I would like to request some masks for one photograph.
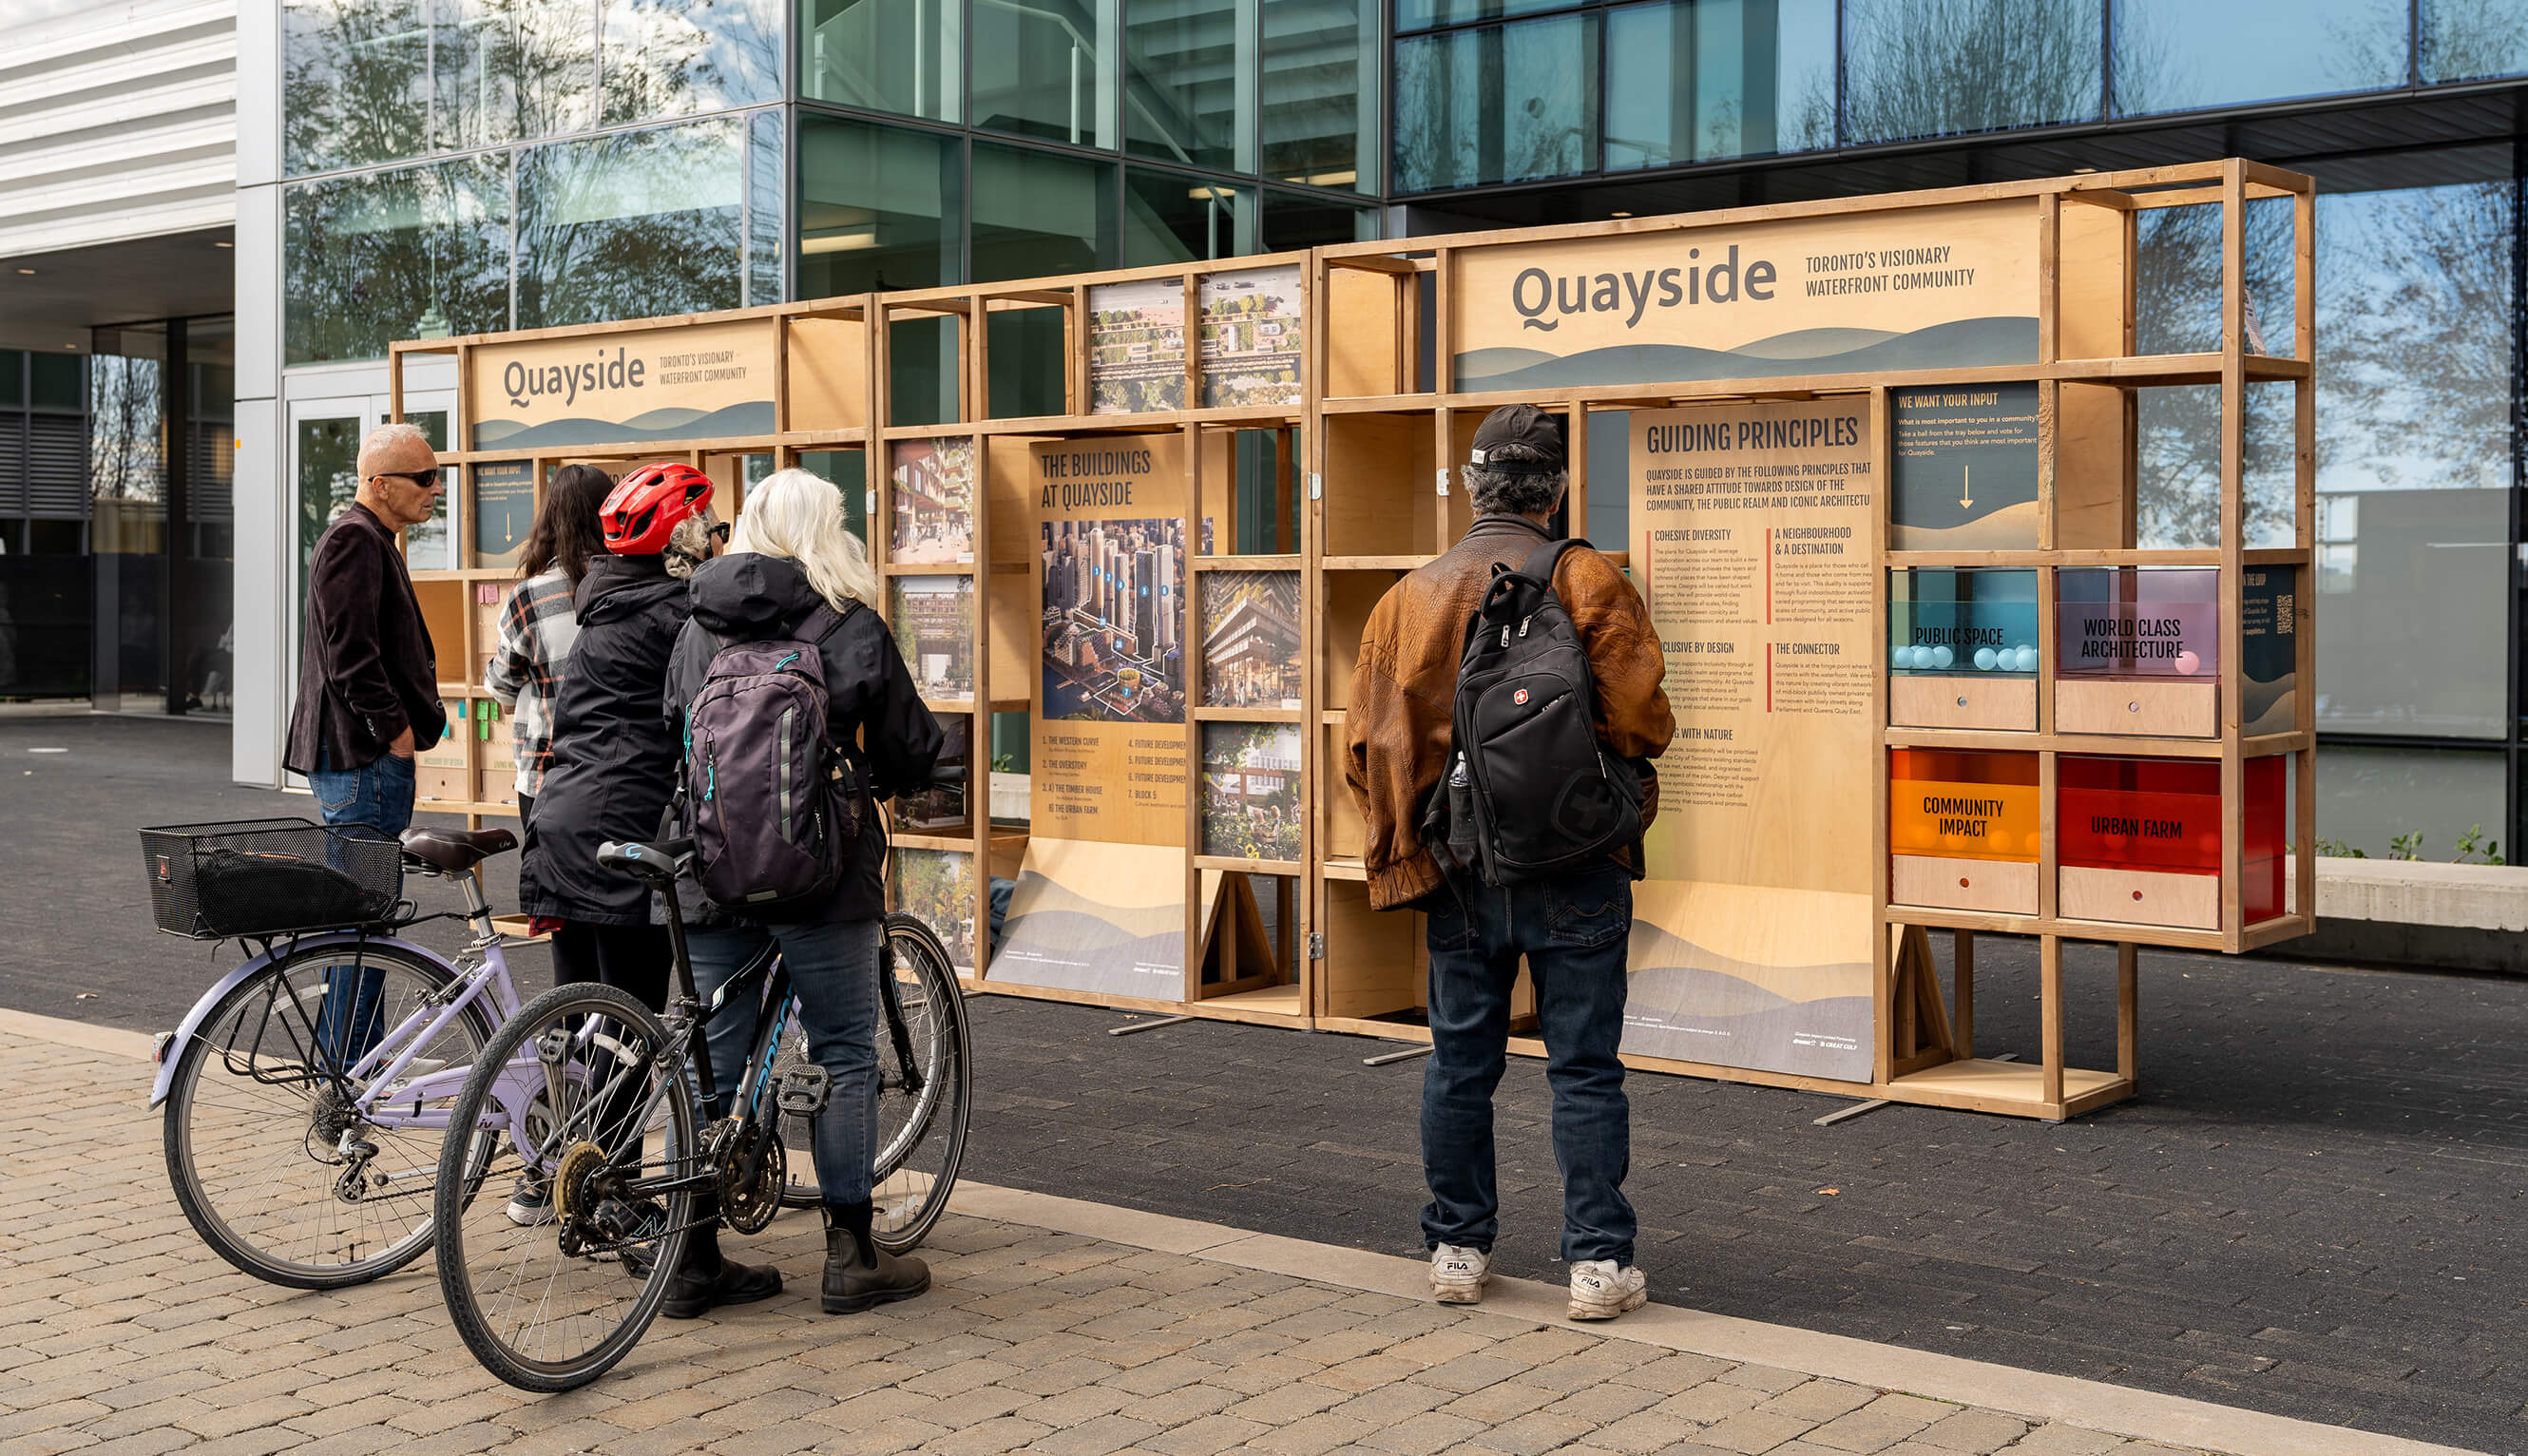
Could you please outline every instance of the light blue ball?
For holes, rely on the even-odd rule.
[[[2016,670],[2024,672],[2033,672],[2037,664],[2037,650],[2032,646],[2021,646],[2015,650],[2014,657]]]
[[[1892,654],[1892,660],[1895,666],[1902,668],[1912,668],[1920,665],[1918,661],[1919,654],[1918,650],[1911,646],[1897,646]]]
[[[1999,653],[1991,648],[1979,648],[1975,652],[1974,658],[1975,665],[1978,670],[1989,671],[1994,669],[1999,659]]]
[[[1954,661],[1954,653],[1949,647],[1942,645],[1928,649],[1930,659],[1929,666],[1944,669],[1950,667]]]

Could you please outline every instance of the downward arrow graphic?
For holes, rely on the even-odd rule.
[[[1960,502],[1963,509],[1971,509],[1973,504],[1971,490],[1972,467],[1968,466],[1964,470],[1964,480],[1962,484],[1962,494]]]

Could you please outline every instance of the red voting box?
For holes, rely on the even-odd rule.
[[[2220,928],[2220,875],[2223,864],[2221,764],[2203,759],[2064,756],[2057,761],[2058,909],[2064,917],[2214,929]],[[2240,891],[2245,921],[2252,922],[2282,913],[2287,778],[2281,755],[2248,759],[2243,767],[2245,838]]]

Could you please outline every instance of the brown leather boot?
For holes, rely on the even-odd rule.
[[[876,1246],[871,1237],[872,1205],[865,1200],[856,1204],[824,1204],[827,1247],[821,1293],[821,1308],[828,1314],[859,1313],[879,1304],[914,1298],[929,1289],[929,1274],[925,1262],[909,1256],[899,1258]]]
[[[707,1196],[696,1200],[698,1216],[711,1221],[692,1230],[679,1266],[672,1274],[658,1313],[668,1319],[694,1319],[715,1307],[760,1301],[777,1295],[783,1287],[779,1272],[774,1266],[747,1266],[723,1257],[718,1247],[717,1199]]]

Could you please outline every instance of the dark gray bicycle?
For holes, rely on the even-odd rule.
[[[796,1005],[781,959],[768,954],[734,977],[706,1007],[698,994],[673,894],[664,896],[675,975],[673,999],[662,1016],[620,989],[588,983],[565,984],[528,1004],[494,1033],[448,1114],[451,1124],[500,1132],[488,1168],[467,1168],[481,1144],[446,1141],[436,1218],[442,1289],[456,1329],[484,1367],[516,1387],[548,1393],[587,1384],[624,1358],[656,1318],[698,1218],[696,1195],[716,1192],[720,1222],[741,1235],[762,1231],[781,1209],[791,1188],[785,1123],[795,1137],[824,1106],[823,1069],[783,1052],[795,1039]],[[943,1214],[958,1174],[970,1118],[972,1060],[963,998],[944,948],[926,924],[903,913],[887,915],[881,975],[880,1139],[874,1170],[872,1238],[897,1253],[915,1247]],[[703,1028],[741,996],[764,1009],[734,1114],[704,1125],[697,1099],[716,1096]],[[555,1218],[541,1226],[518,1227],[493,1200],[465,1200],[462,1189],[510,1175],[550,1184]],[[664,887],[690,864],[691,840],[603,846],[599,861]]]

